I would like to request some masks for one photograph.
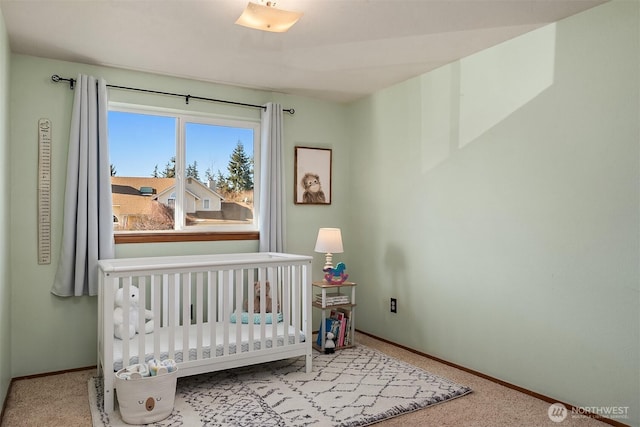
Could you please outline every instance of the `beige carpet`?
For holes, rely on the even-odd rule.
[[[437,405],[375,424],[382,426],[458,426],[468,427],[558,426],[603,427],[607,425],[591,418],[574,418],[570,415],[563,423],[555,423],[550,420],[547,414],[549,403],[510,389],[473,375],[361,334],[356,334],[357,341],[435,374],[468,386],[473,389],[473,393],[461,399],[456,399],[444,405]],[[14,382],[7,400],[1,427],[59,427],[92,426],[88,400],[87,383],[90,377],[95,376],[95,370],[81,371],[17,381]]]

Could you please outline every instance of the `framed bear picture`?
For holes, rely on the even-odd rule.
[[[330,149],[295,146],[295,176],[294,199],[295,204],[331,204],[331,185],[332,163],[332,150]]]

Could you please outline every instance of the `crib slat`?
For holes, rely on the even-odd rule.
[[[121,330],[122,344],[123,366],[127,366],[129,364],[130,356],[129,344],[130,344],[129,330],[128,326],[130,321],[129,308],[130,304],[129,302],[130,300],[128,296],[130,292],[131,276],[127,276],[127,277],[123,279],[123,299],[122,303],[123,319]]]
[[[234,311],[236,315],[235,332],[236,336],[235,339],[236,353],[242,352],[242,321],[241,316],[242,304],[243,292],[244,270],[235,270],[235,288],[234,295],[235,303],[235,307]],[[230,313],[227,314],[230,316]]]
[[[151,275],[152,303],[152,307],[151,309],[155,314],[153,340],[153,354],[155,359],[160,360],[161,356],[160,351],[160,337],[161,339],[160,331],[162,324],[161,303],[161,298],[164,286],[163,275]],[[159,317],[158,314],[161,314]]]
[[[163,283],[165,284],[162,288],[162,326],[169,326],[169,303],[171,300],[169,296],[169,290],[168,286],[169,280],[169,274],[163,274],[162,277]]]
[[[301,272],[297,265],[291,267],[293,273],[292,276],[292,292],[293,290],[292,300],[293,305],[292,312],[292,324],[295,326],[294,331],[294,342],[299,344],[300,340],[301,321],[300,323],[301,318],[300,295],[301,295],[300,288],[300,276]],[[307,333],[305,330],[305,334]]]
[[[175,360],[175,338],[176,316],[176,303],[168,304],[169,315],[168,316],[168,333],[169,337],[168,342],[168,357]],[[168,295],[172,297],[172,301],[176,301],[176,289],[175,282],[177,274],[169,274],[168,277]]]
[[[265,295],[267,275],[266,268],[260,268],[259,273],[260,301],[259,303],[260,323],[260,348],[266,348],[266,336],[265,314],[266,300],[263,296]]]
[[[146,309],[147,305],[146,292],[146,280],[145,276],[139,276],[138,281],[139,298],[138,307],[138,329],[139,333],[138,338],[138,343],[137,354],[139,363],[145,363],[145,357],[146,319]]]
[[[182,299],[182,338],[183,336],[182,345],[183,361],[187,361],[190,360],[190,347],[189,343],[190,337],[190,322],[191,284],[191,273],[184,273],[181,275]]]
[[[290,280],[291,266],[287,266],[282,268],[282,297],[281,310],[283,314],[283,322],[286,329],[291,325],[290,321],[291,297],[290,288],[291,284]],[[285,329],[284,340],[284,346],[289,344],[288,336]]]
[[[278,289],[279,285],[276,271],[273,267],[268,269],[268,274],[271,291],[271,306],[267,308],[271,313],[272,318],[271,327],[271,335],[272,347],[274,348],[278,346],[277,337],[278,337],[277,330],[278,323],[277,320],[277,313]]]
[[[226,270],[221,273],[222,279],[218,286],[222,288],[222,297],[219,302],[219,306],[222,304],[221,308],[218,313],[219,319],[223,325],[223,355],[229,355],[229,323],[221,320],[227,315],[230,304],[229,296],[230,294],[229,290],[230,282],[230,270]]]
[[[312,286],[312,281],[311,264],[310,263],[301,266],[302,273],[301,276],[299,286],[301,294],[298,300],[299,304],[302,304],[302,313],[301,325],[306,337],[306,342],[310,343],[312,341],[311,336],[311,312],[312,308],[311,304],[312,292],[311,288]],[[312,368],[311,357],[311,352],[309,351],[306,356],[306,372],[310,373]]]
[[[198,272],[196,276],[196,292],[195,313],[196,319],[195,319],[197,331],[196,355],[197,361],[203,358],[203,313],[202,305],[203,303],[203,272]]]
[[[208,321],[211,326],[210,329],[210,342],[211,352],[210,357],[214,359],[217,355],[217,329],[215,326],[217,323],[217,314],[216,310],[217,308],[216,299],[218,294],[217,290],[218,284],[218,275],[212,271],[208,271],[208,278],[209,288],[208,295]]]
[[[254,339],[254,328],[253,326],[255,309],[254,305],[255,291],[255,287],[254,285],[256,281],[255,273],[255,269],[249,269],[249,277],[247,283],[247,298],[248,302],[247,307],[247,311],[248,325],[251,325],[248,329],[248,345],[249,351],[253,351]]]

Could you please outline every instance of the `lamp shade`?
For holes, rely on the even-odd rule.
[[[299,12],[288,11],[276,8],[270,5],[271,2],[267,2],[267,6],[251,2],[250,1],[242,14],[235,23],[239,25],[264,31],[275,32],[286,32],[299,20],[303,13]]]
[[[343,247],[341,234],[341,230],[338,228],[320,228],[319,230],[315,247],[315,252],[328,253],[343,253]]]

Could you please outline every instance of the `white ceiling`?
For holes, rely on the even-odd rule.
[[[423,73],[503,41],[595,6],[607,0],[278,0],[277,7],[305,13],[299,22],[287,33],[266,33],[233,24],[246,6],[248,0],[0,0],[12,52],[62,60],[152,72],[213,82],[307,96],[341,102],[348,102]]]

